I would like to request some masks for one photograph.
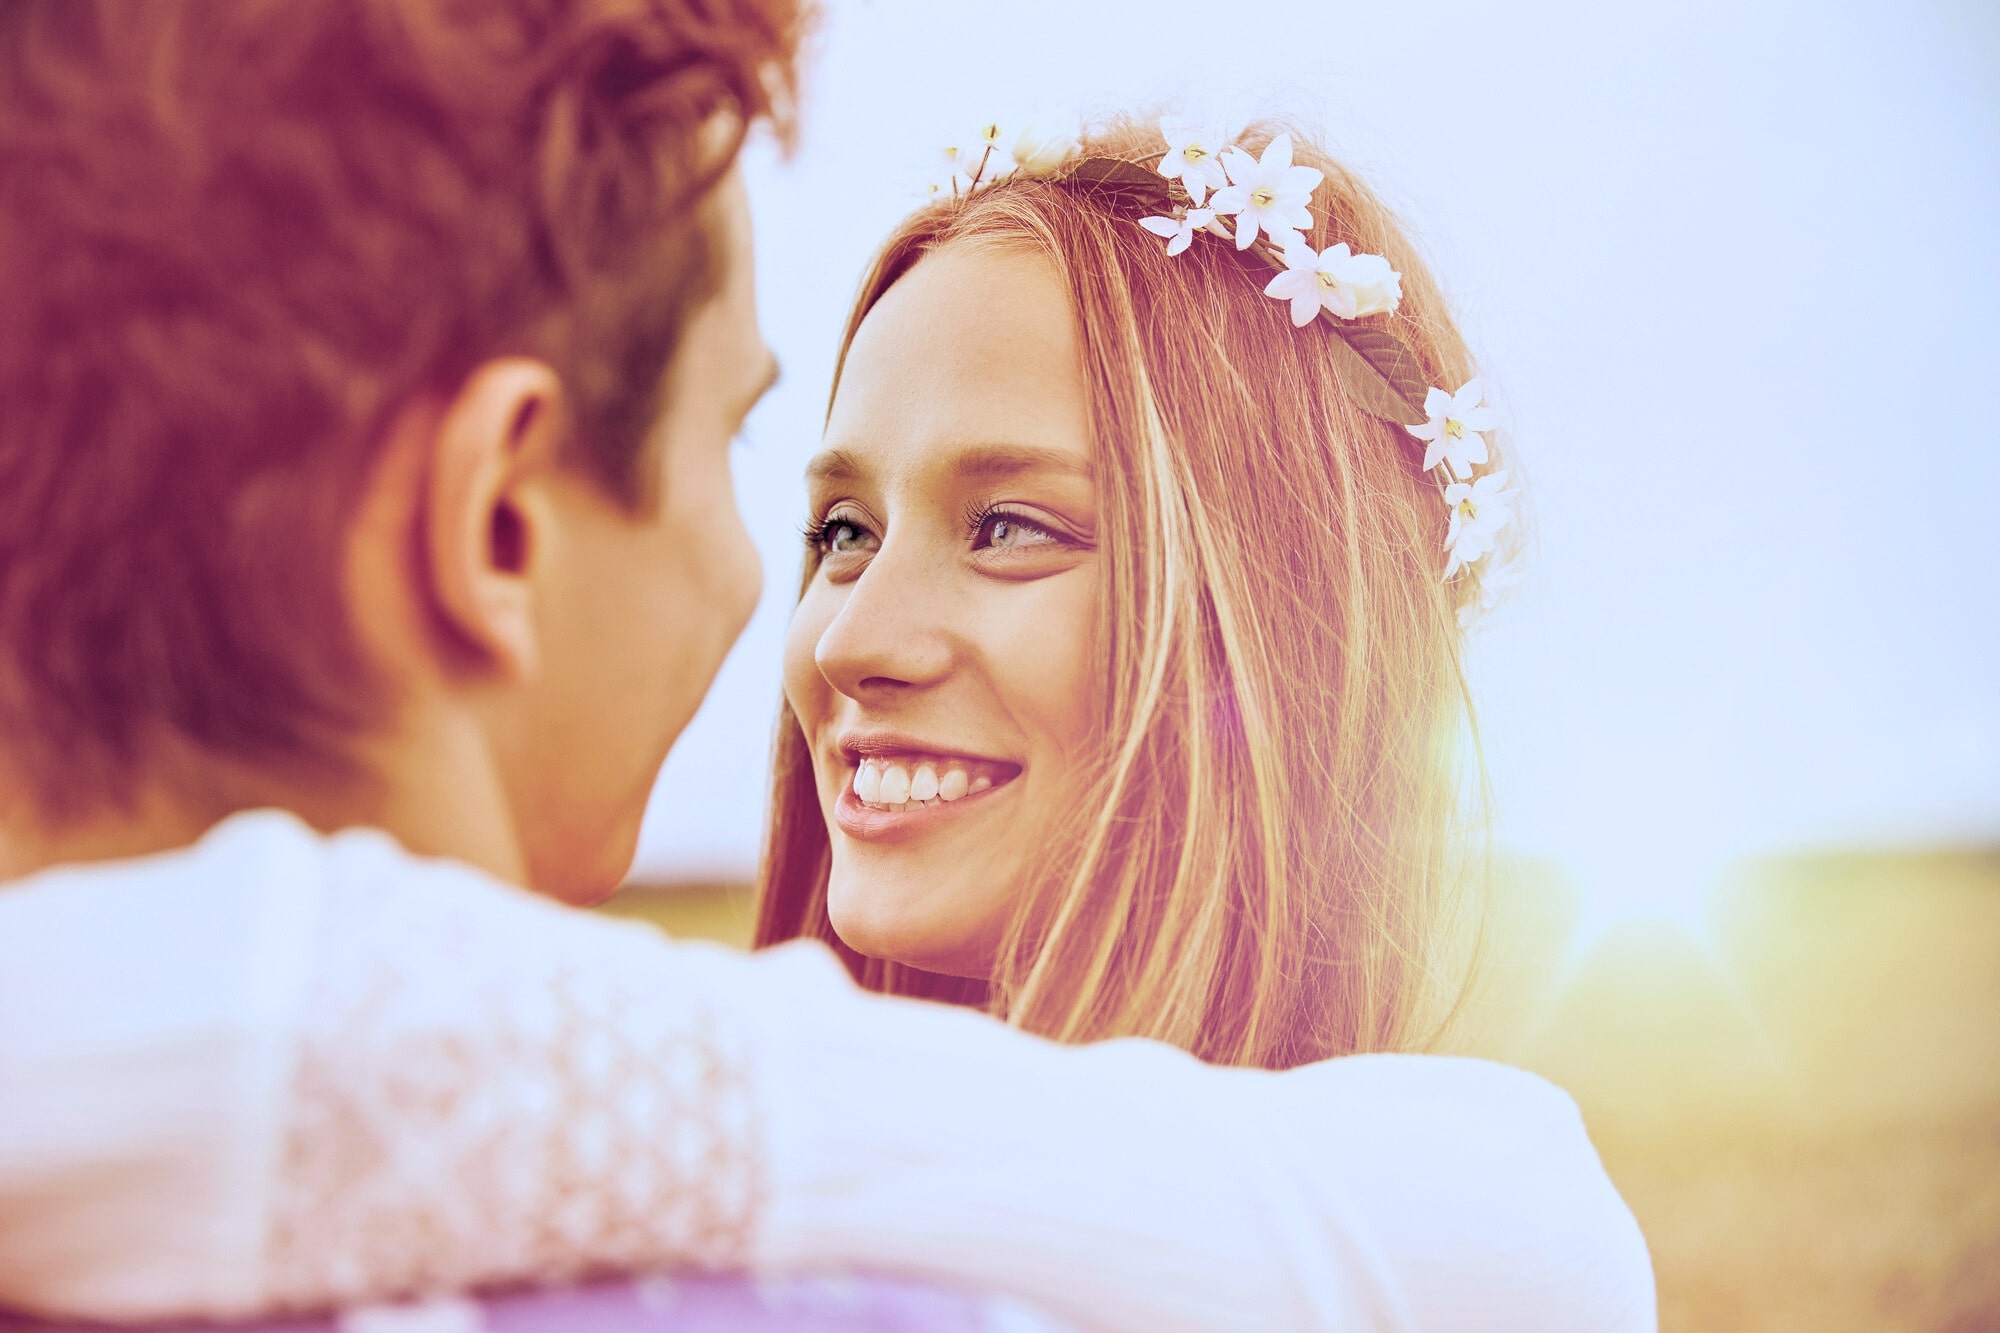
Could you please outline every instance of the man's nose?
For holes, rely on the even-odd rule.
[[[942,590],[933,568],[927,568],[915,547],[901,550],[886,544],[855,583],[839,613],[824,630],[815,649],[816,665],[829,683],[842,694],[865,704],[884,705],[945,679],[954,667],[956,654],[945,624]]]

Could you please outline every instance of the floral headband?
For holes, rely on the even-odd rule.
[[[1265,295],[1288,302],[1292,324],[1301,329],[1323,318],[1334,336],[1327,339],[1337,379],[1355,403],[1371,414],[1402,426],[1426,445],[1423,468],[1439,472],[1448,513],[1446,581],[1490,556],[1514,511],[1504,469],[1475,475],[1490,459],[1486,434],[1499,426],[1499,411],[1485,401],[1485,384],[1476,377],[1452,392],[1428,385],[1417,356],[1385,323],[1368,317],[1393,313],[1401,302],[1400,276],[1381,255],[1353,253],[1346,241],[1315,252],[1303,235],[1313,227],[1312,196],[1323,180],[1322,171],[1294,164],[1292,137],[1281,133],[1255,158],[1214,127],[1169,116],[1159,122],[1169,150],[1153,167],[1112,157],[1084,156],[1075,138],[1024,132],[1009,145],[997,122],[984,126],[971,146],[945,149],[948,181],[930,185],[932,196],[966,196],[1012,177],[1049,179],[1149,212],[1138,224],[1164,241],[1167,256],[1180,256],[1205,232],[1266,261],[1277,271],[1264,288]],[[1498,586],[1490,570],[1481,581]]]

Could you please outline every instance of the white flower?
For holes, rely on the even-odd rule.
[[[1320,170],[1292,165],[1293,145],[1289,134],[1280,134],[1268,145],[1261,159],[1253,159],[1240,149],[1230,148],[1221,155],[1231,185],[1216,192],[1209,205],[1218,213],[1237,217],[1236,245],[1239,251],[1251,247],[1260,230],[1282,245],[1293,235],[1312,227],[1311,196],[1324,177]]]
[[[947,175],[946,188],[962,193],[1003,178],[1015,169],[1014,157],[1002,146],[1004,131],[997,122],[987,122],[976,129],[970,137],[945,147],[942,152]]]
[[[1395,310],[1400,300],[1400,277],[1380,255],[1353,255],[1345,242],[1316,253],[1302,238],[1295,238],[1284,247],[1285,270],[1273,278],[1264,289],[1268,296],[1291,301],[1291,321],[1300,328],[1313,321],[1322,307],[1345,319]]]
[[[1015,167],[1015,161],[1005,144],[1006,134],[1000,122],[990,121],[980,126],[976,135],[976,148],[979,155],[973,164],[976,169],[983,160],[985,169],[979,178],[983,181],[995,180],[1011,173]]]
[[[1344,318],[1353,319],[1368,315],[1395,311],[1401,302],[1400,276],[1381,255],[1350,253],[1347,243],[1340,243],[1323,252],[1320,257],[1321,286],[1326,307]]]
[[[1506,490],[1507,472],[1502,470],[1481,477],[1472,483],[1454,482],[1446,487],[1444,499],[1450,510],[1450,520],[1445,544],[1452,554],[1444,577],[1449,580],[1462,568],[1475,562],[1492,550],[1498,534],[1512,518],[1512,493]]]
[[[980,158],[980,149],[976,146],[968,147],[963,144],[950,144],[940,150],[941,164],[944,174],[942,189],[956,193],[969,187],[973,168]]]
[[[1195,233],[1214,221],[1215,215],[1212,209],[1200,208],[1189,210],[1179,217],[1150,216],[1140,220],[1140,225],[1152,233],[1167,238],[1168,243],[1166,248],[1168,256],[1177,256],[1188,248]]]
[[[1156,168],[1164,178],[1181,181],[1196,208],[1204,206],[1209,191],[1223,189],[1229,181],[1221,162],[1221,155],[1231,142],[1220,129],[1211,125],[1202,125],[1174,116],[1161,118],[1160,127],[1168,143],[1168,151]]]
[[[1428,421],[1405,427],[1411,435],[1428,443],[1423,465],[1426,472],[1445,462],[1452,476],[1468,478],[1474,466],[1488,462],[1488,444],[1482,432],[1494,429],[1500,423],[1497,409],[1484,403],[1484,381],[1474,377],[1452,395],[1435,386],[1429,389],[1425,405]]]
[[[1065,133],[1047,134],[1030,127],[1022,131],[1011,148],[1011,156],[1020,174],[1032,178],[1052,176],[1080,150],[1080,145],[1074,137]]]

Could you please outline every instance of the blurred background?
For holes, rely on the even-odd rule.
[[[1667,1330],[2000,1329],[2000,516],[2000,6],[1986,0],[1647,5],[1029,0],[828,0],[797,154],[752,153],[764,322],[786,380],[752,420],[738,455],[738,485],[766,562],[766,598],[710,699],[660,778],[632,885],[613,905],[694,933],[741,939],[761,820],[780,645],[798,574],[803,462],[816,446],[838,333],[864,262],[936,169],[936,149],[990,118],[1012,127],[1160,106],[1236,120],[1277,112],[1314,127],[1398,209],[1432,259],[1507,410],[1540,530],[1528,578],[1475,640],[1473,676],[1507,850],[1489,964],[1456,1046],[1538,1068],[1571,1090],[1652,1243]]]

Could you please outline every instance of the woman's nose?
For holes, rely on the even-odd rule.
[[[940,592],[922,570],[896,558],[891,548],[885,547],[856,581],[838,614],[823,631],[815,650],[815,660],[822,675],[838,692],[865,704],[883,705],[943,680],[953,668],[954,652],[941,612]]]

